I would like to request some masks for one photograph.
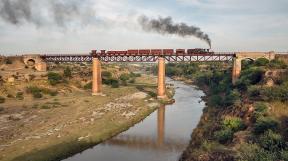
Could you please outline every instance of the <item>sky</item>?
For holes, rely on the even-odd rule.
[[[212,43],[212,50],[217,51],[288,51],[288,0],[0,0],[0,55],[29,54],[64,53],[89,53],[92,49],[99,50],[103,49],[108,50],[146,49],[159,48],[209,48],[209,46],[202,40],[192,36],[183,37],[172,34],[160,34],[156,32],[148,32],[144,30],[139,23],[139,17],[143,15],[152,19],[163,18],[170,16],[175,23],[184,23],[188,25],[199,27],[201,31],[209,35]]]

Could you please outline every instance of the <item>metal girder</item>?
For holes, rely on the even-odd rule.
[[[190,54],[181,54],[175,55],[177,54],[169,55],[102,55],[98,56],[99,59],[104,62],[155,62],[157,61],[159,57],[163,57],[169,62],[215,62],[215,61],[219,62],[232,61],[236,54],[232,53],[222,53],[206,54],[200,53],[192,54],[194,53]],[[43,55],[45,56],[41,56],[44,61],[49,62],[91,62],[92,60],[92,55]]]

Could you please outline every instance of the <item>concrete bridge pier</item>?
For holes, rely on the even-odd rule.
[[[157,98],[161,99],[166,98],[166,94],[165,79],[165,58],[161,57],[159,57],[158,60],[158,96]]]
[[[233,62],[232,77],[232,83],[235,85],[236,82],[240,76],[241,70],[241,59],[235,58],[234,58]]]
[[[102,86],[101,69],[101,63],[99,59],[100,58],[94,57],[93,56],[92,63],[93,64],[92,67],[93,74],[92,83],[92,95],[102,95]]]

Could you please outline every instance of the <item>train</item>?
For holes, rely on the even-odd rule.
[[[214,53],[210,51],[210,49],[195,48],[193,49],[186,49],[188,50],[183,49],[179,49],[173,50],[175,49],[131,49],[124,51],[119,51],[107,50],[109,51],[104,50],[100,50],[100,52],[95,52],[99,55],[114,56],[130,56],[145,55],[149,56],[149,55],[153,56],[164,55],[183,55],[202,54],[212,54]]]

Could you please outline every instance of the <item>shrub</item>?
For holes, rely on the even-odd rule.
[[[5,98],[1,96],[0,97],[0,103],[4,103],[5,102]]]
[[[55,85],[62,82],[62,77],[59,73],[49,72],[48,75],[48,80],[51,85]]]
[[[0,112],[4,111],[4,107],[0,107]]]
[[[157,94],[155,92],[149,91],[148,90],[148,95],[150,95],[152,97],[157,97]]]
[[[212,106],[214,106],[218,107],[222,106],[222,97],[218,95],[212,95],[209,100],[209,104]]]
[[[240,100],[240,94],[237,89],[232,90],[234,91],[229,92],[229,94],[225,96],[224,101],[223,99],[223,104],[226,106],[230,106],[234,104],[235,101]]]
[[[253,114],[253,118],[256,120],[261,117],[263,117],[267,114],[268,110],[268,107],[266,106],[267,105],[261,102],[257,102],[255,105],[255,108]]]
[[[87,90],[90,89],[92,89],[92,82],[88,82],[90,83],[85,84],[83,88]]]
[[[12,60],[8,59],[6,59],[5,63],[8,64],[12,64]]]
[[[230,141],[232,141],[233,137],[233,131],[230,129],[224,129],[222,130],[221,130],[214,132],[214,135],[216,139],[217,139],[219,143],[224,144]]]
[[[67,66],[64,70],[64,77],[67,78],[71,78],[72,76],[71,68]]]
[[[278,122],[274,119],[270,117],[261,117],[257,119],[255,124],[254,127],[254,133],[256,134],[260,134],[270,129],[273,130],[277,129],[278,126]]]
[[[239,151],[239,155],[238,157],[239,161],[272,161],[277,160],[277,155],[268,151],[266,151],[262,148],[257,145],[258,144],[252,144],[244,143],[240,145]]]
[[[241,118],[237,117],[227,117],[223,120],[222,124],[225,130],[226,129],[230,129],[234,132],[241,130],[242,130],[246,127],[245,126]]]
[[[23,92],[17,92],[16,97],[16,99],[21,100],[23,100],[24,99],[23,94]]]
[[[33,93],[33,97],[36,98],[42,98],[44,96],[39,92],[35,92],[37,93]]]
[[[288,159],[288,150],[284,150],[280,153],[281,155],[281,159],[285,161],[287,161]]]
[[[50,96],[56,96],[58,93],[58,91],[54,90],[56,91],[50,91],[49,95],[50,93]]]
[[[30,86],[26,88],[26,92],[29,93],[31,93],[32,94],[34,98],[42,98],[43,95],[41,93],[41,89],[36,86]]]
[[[266,66],[269,62],[269,60],[265,58],[260,58],[256,60],[255,63],[256,66]]]
[[[119,86],[119,81],[114,79],[111,79],[111,87],[114,88],[118,88]]]
[[[276,133],[271,130],[266,131],[261,137],[260,135],[259,141],[259,145],[266,150],[276,152],[281,150],[284,149],[285,145],[285,141],[283,139],[281,135]]]
[[[272,68],[283,69],[287,68],[287,66],[285,62],[281,60],[273,59],[275,60],[271,60],[269,64],[269,67]]]
[[[135,78],[133,78],[129,80],[129,83],[135,83]]]
[[[125,81],[129,80],[130,76],[128,75],[130,74],[125,73],[121,74],[119,78],[120,78],[121,81]]]
[[[101,72],[101,74],[102,78],[107,79],[111,78],[112,77],[112,73],[108,71],[105,71]]]
[[[254,86],[250,86],[249,88],[248,86],[248,94],[250,98],[250,99],[254,99],[260,96],[260,91],[262,90],[258,87]]]

